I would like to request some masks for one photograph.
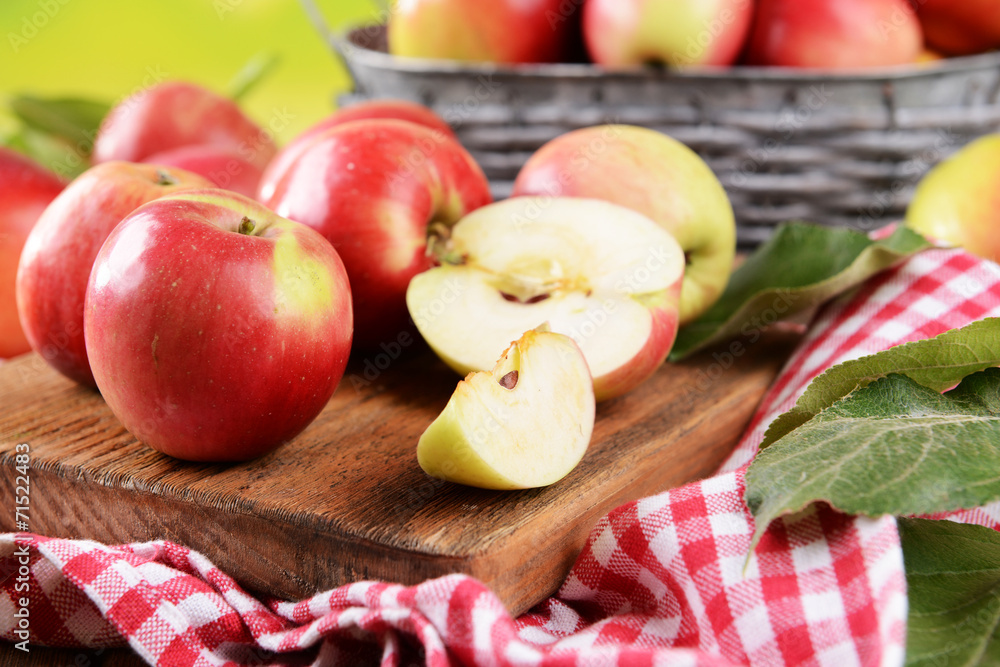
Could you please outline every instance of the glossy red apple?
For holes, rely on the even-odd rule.
[[[926,41],[928,46],[945,54],[957,56],[970,55],[1000,48],[1000,7],[995,0],[911,0],[924,31]]]
[[[308,225],[323,234],[340,253],[349,274],[354,295],[355,341],[359,347],[373,347],[410,329],[404,295],[411,278],[436,264],[428,245],[446,243],[450,228],[466,214],[492,201],[489,186],[480,168],[466,150],[452,138],[413,123],[395,120],[369,120],[352,122],[329,129],[306,148],[278,182],[266,205],[280,215]]]
[[[387,99],[365,101],[349,107],[342,108],[298,135],[277,154],[268,165],[261,178],[257,198],[261,201],[268,201],[273,194],[277,182],[287,169],[308,146],[314,140],[329,128],[356,120],[393,119],[413,122],[450,137],[455,136],[447,122],[430,109],[422,105],[402,100]]]
[[[152,201],[132,213],[112,232],[96,259],[87,289],[84,325],[87,350],[98,387],[113,412],[137,439],[168,455],[192,461],[227,461],[251,459],[270,451],[296,436],[317,416],[333,394],[343,374],[351,347],[351,297],[347,276],[334,248],[312,229],[279,217],[253,200],[228,191],[213,189],[175,194]]]
[[[671,66],[700,65],[724,66],[732,64],[738,57],[744,45],[752,20],[755,0],[588,0],[583,7],[583,32],[589,53],[595,63],[611,68],[618,68],[653,63]]]
[[[263,172],[258,166],[247,161],[229,149],[211,145],[195,145],[182,147],[158,153],[143,159],[145,163],[182,169],[200,175],[219,188],[227,189],[252,198],[256,196],[258,186]]]
[[[119,103],[103,121],[94,145],[93,158],[95,163],[117,160],[139,162],[152,155],[185,146],[209,144],[230,150],[262,170],[277,151],[271,134],[246,116],[234,101],[195,84],[171,80],[143,90]]]
[[[533,63],[560,62],[572,59],[578,28],[576,17],[580,3],[566,0],[491,0],[487,2],[472,2],[468,0],[405,0],[396,4],[388,25],[388,47],[390,53],[397,56],[497,63]]]
[[[840,70],[848,70],[903,65],[915,62],[923,49],[922,29],[907,0],[759,0],[746,55],[746,63],[755,65]]]
[[[15,293],[15,283],[18,264],[25,242],[32,228],[47,206],[65,188],[65,181],[19,153],[0,147],[0,358],[8,358],[30,351],[30,345],[19,322]]]
[[[144,203],[179,190],[211,187],[211,183],[197,175],[180,170],[123,162],[108,162],[91,168],[74,180],[46,209],[26,241],[17,275],[17,302],[21,322],[30,345],[60,373],[81,384],[96,387],[85,348],[83,324],[85,291],[94,261],[104,241],[123,218]]]

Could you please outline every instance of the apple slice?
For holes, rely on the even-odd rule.
[[[449,237],[430,244],[442,265],[413,277],[407,290],[407,305],[418,329],[433,350],[460,375],[488,369],[509,342],[547,321],[552,331],[571,336],[581,348],[590,368],[598,401],[625,393],[652,375],[664,361],[676,337],[685,261],[683,251],[671,234],[640,213],[608,202],[588,199],[522,197],[490,205],[469,214],[451,229]]]
[[[556,333],[532,330],[510,345],[492,370],[472,373],[460,382],[444,410],[418,440],[417,455],[421,468],[431,476],[475,487],[503,490],[535,488],[552,484],[566,476],[580,462],[590,442],[595,421],[595,399],[588,365],[577,344],[569,337]]]

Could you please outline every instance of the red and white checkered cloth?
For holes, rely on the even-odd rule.
[[[742,442],[717,477],[621,506],[599,522],[559,593],[520,618],[512,619],[497,598],[480,582],[458,574],[411,587],[368,582],[352,584],[297,603],[253,599],[202,556],[172,543],[156,542],[115,547],[23,534],[0,535],[0,604],[0,638],[17,642],[17,581],[25,573],[30,589],[30,639],[32,643],[71,646],[129,645],[152,665],[413,665],[768,665],[899,665],[904,657],[907,604],[903,561],[894,518],[850,518],[823,506],[773,524],[743,571],[754,523],[743,501],[744,473],[770,420],[790,407],[812,378],[833,364],[943,332],[988,316],[1000,316],[1000,267],[954,250],[931,250],[882,275],[824,309],[766,398]],[[1000,505],[957,514],[957,518],[1000,529]]]

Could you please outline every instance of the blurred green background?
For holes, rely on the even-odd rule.
[[[171,0],[167,2],[108,0],[0,0],[0,98],[27,93],[40,96],[79,96],[112,102],[150,82],[151,77],[191,80],[223,93],[236,73],[257,54],[275,54],[279,59],[275,67],[241,102],[245,110],[262,125],[277,113],[290,114],[290,122],[276,137],[281,144],[334,109],[336,94],[350,88],[348,77],[311,22],[298,0]],[[316,0],[330,26],[335,29],[377,21],[384,13],[385,2],[374,0]],[[10,134],[17,126],[3,101],[0,116],[0,134]]]

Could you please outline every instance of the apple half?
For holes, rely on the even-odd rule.
[[[508,343],[546,322],[552,331],[570,336],[581,348],[591,371],[597,401],[626,393],[653,374],[664,361],[676,337],[685,261],[683,251],[671,234],[640,213],[609,202],[588,199],[520,197],[486,206],[466,216],[442,237],[428,244],[441,265],[413,277],[407,291],[407,307],[420,333],[435,352],[459,374],[488,370]]]
[[[425,431],[418,442],[417,455],[420,466],[429,475],[449,481],[486,489],[509,490],[535,488],[555,483],[571,472],[584,456],[590,442],[595,421],[595,400],[588,364],[574,340],[562,334],[532,330],[510,345],[492,370],[470,373],[458,386],[442,413]]]

